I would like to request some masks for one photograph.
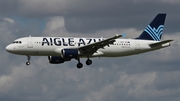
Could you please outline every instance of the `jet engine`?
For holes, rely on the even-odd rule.
[[[65,59],[69,59],[76,58],[79,56],[80,52],[76,49],[62,49],[61,53],[63,58]]]
[[[57,64],[64,63],[66,61],[70,61],[72,59],[65,59],[60,56],[48,56],[49,62],[49,63],[53,64]]]

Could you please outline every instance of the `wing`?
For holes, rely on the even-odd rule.
[[[108,38],[104,40],[90,44],[83,46],[78,48],[82,55],[91,55],[95,53],[98,49],[103,48],[108,45],[111,44],[112,44],[116,41],[114,40],[121,37],[124,35],[116,35],[110,38]]]

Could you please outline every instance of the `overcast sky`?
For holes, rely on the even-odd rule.
[[[180,32],[179,28],[180,24],[180,1],[178,0],[98,0],[0,0],[0,49],[1,53],[0,62],[0,100],[3,101],[180,101],[180,55]],[[11,54],[5,51],[5,47],[18,37],[25,37],[30,35],[35,36],[64,36],[87,37],[109,37],[126,32],[126,38],[133,38],[138,36],[149,23],[158,13],[167,13],[167,15],[162,39],[174,39],[170,47],[152,52],[132,56],[115,58],[93,58],[93,63],[90,67],[85,65],[81,70],[76,68],[77,61],[75,60],[58,65],[48,64],[48,57],[31,57],[31,66],[26,66],[27,56],[20,56]],[[81,59],[84,64],[87,59]]]

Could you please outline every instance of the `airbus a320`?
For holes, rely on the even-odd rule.
[[[80,58],[87,58],[86,65],[91,65],[93,61],[89,58],[98,57],[117,57],[133,55],[142,53],[152,51],[170,46],[170,42],[174,40],[167,40],[161,41],[162,31],[163,33],[164,24],[166,16],[166,14],[158,14],[152,21],[137,38],[131,39],[119,39],[124,35],[116,35],[112,37],[108,38],[96,38],[74,37],[32,37],[30,36],[17,39],[10,44],[6,47],[6,50],[11,53],[21,55],[25,55],[27,56],[27,60],[26,65],[30,65],[30,60],[31,56],[47,56],[50,64],[60,64],[71,60],[74,59],[78,61],[77,66],[77,68],[82,68],[83,64],[80,62]]]

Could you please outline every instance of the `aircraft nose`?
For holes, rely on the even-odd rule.
[[[7,45],[9,46],[6,46],[6,51],[11,52],[13,51],[13,47],[11,45]]]

